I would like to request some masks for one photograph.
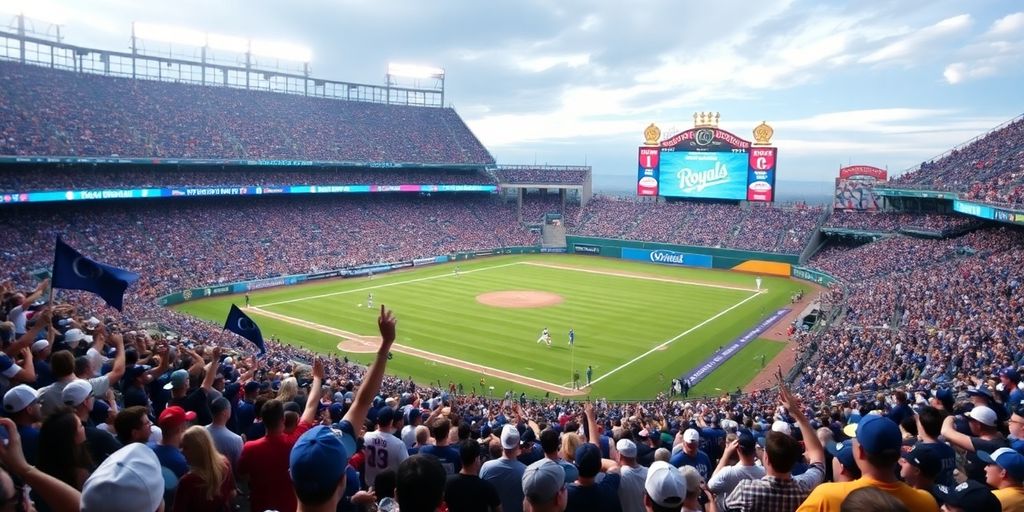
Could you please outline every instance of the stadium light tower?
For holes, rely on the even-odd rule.
[[[444,107],[444,91],[445,69],[437,67],[423,65],[396,63],[388,63],[386,79],[387,89],[387,103],[391,103],[391,94],[392,88],[398,89],[404,96],[408,105],[410,100],[409,92],[406,87],[417,89],[425,88],[434,90],[440,93],[440,106]],[[429,85],[424,86],[423,81],[432,81]],[[407,83],[403,79],[408,79],[412,83]]]

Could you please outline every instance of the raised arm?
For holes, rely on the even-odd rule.
[[[29,305],[41,297],[44,291],[48,288],[50,283],[50,279],[46,278],[39,283],[32,293],[27,296],[22,304],[29,304]]]
[[[808,419],[802,409],[802,405],[799,399],[794,396],[782,379],[781,370],[778,374],[781,395],[784,404],[789,412],[798,423],[805,446],[805,454],[810,464],[819,463],[824,464],[825,460],[825,452],[823,447]]]
[[[0,427],[6,430],[8,439],[7,443],[0,443],[0,458],[9,472],[31,486],[52,510],[59,512],[77,512],[80,506],[81,498],[80,492],[62,481],[39,470],[27,462],[23,454],[20,435],[13,421],[7,418],[0,418]]]
[[[212,385],[220,365],[220,357],[224,350],[219,346],[215,346],[213,349],[213,357],[211,362],[206,367],[206,372],[203,380],[201,386],[204,391],[208,392],[212,389]]]
[[[123,337],[121,333],[115,333],[110,336],[116,347],[116,353],[113,366],[111,370],[107,375],[108,380],[111,386],[114,386],[123,376],[126,370],[125,347]]]
[[[390,310],[386,310],[382,303],[378,321],[378,325],[382,340],[377,352],[375,360],[369,368],[362,384],[359,388],[352,406],[343,418],[354,425],[361,425],[365,419],[373,398],[378,393],[383,377],[391,347],[395,340],[397,321]]]
[[[38,336],[38,333],[43,329],[48,329],[51,324],[52,317],[52,313],[51,309],[47,307],[36,313],[36,321],[34,322],[33,327],[20,337],[12,344],[4,350],[4,353],[13,358],[20,353],[23,349],[28,348],[34,343]]]
[[[324,374],[324,367],[322,359],[318,357],[314,359],[312,373],[313,379],[303,414],[300,420],[302,422],[311,423],[315,420],[318,409],[321,396],[321,391]]]
[[[971,437],[963,434],[955,429],[955,418],[952,414],[944,419],[941,430],[941,435],[953,446],[973,453],[975,450]]]

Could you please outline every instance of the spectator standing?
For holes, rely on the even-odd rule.
[[[499,441],[502,449],[500,458],[488,461],[483,464],[479,474],[481,479],[492,484],[500,497],[502,512],[522,512],[523,497],[522,479],[526,466],[517,460],[520,444],[520,437],[517,429],[513,425],[505,424],[502,429]]]
[[[479,477],[479,472],[481,468],[481,452],[480,445],[476,440],[468,439],[459,443],[458,447],[460,454],[462,467],[459,474],[447,476],[444,500],[450,512],[497,512],[501,510],[501,500],[496,489],[492,483]]]
[[[180,480],[176,489],[173,505],[173,512],[222,512],[231,508],[231,503],[235,495],[235,483],[230,464],[227,459],[216,450],[209,434],[205,428],[197,425],[189,428],[182,436],[181,449],[188,464],[188,471]]]

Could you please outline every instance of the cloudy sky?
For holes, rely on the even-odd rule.
[[[763,119],[775,128],[780,180],[831,181],[840,165],[855,163],[878,165],[897,173],[1024,112],[1024,3],[1017,0],[883,0],[844,3],[797,0],[654,1],[646,2],[578,1],[293,1],[236,0],[156,2],[120,0],[4,0],[0,12],[23,10],[34,17],[60,22],[66,43],[126,50],[132,21],[167,24],[227,35],[295,43],[311,49],[313,75],[324,78],[382,84],[388,61],[442,66],[447,71],[447,98],[501,163],[590,164],[601,183],[620,175],[625,188],[629,187],[642,130],[653,121],[665,135],[691,127],[694,111],[720,111],[722,127],[750,140],[750,130]]]

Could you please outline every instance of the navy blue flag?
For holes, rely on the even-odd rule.
[[[97,262],[83,255],[66,244],[58,237],[56,244],[51,284],[53,288],[81,290],[94,293],[99,296],[109,305],[121,311],[123,306],[123,296],[129,284],[135,282],[140,277],[136,273]]]
[[[234,304],[232,304],[224,328],[241,336],[253,342],[260,349],[260,356],[266,353],[265,344],[261,332],[258,326]]]

